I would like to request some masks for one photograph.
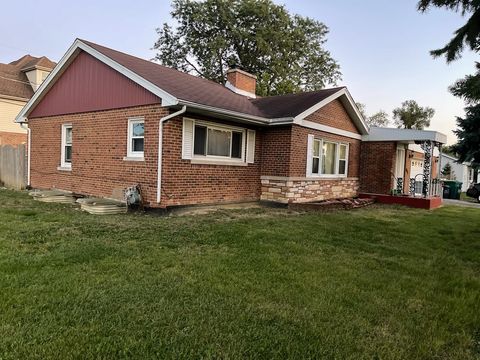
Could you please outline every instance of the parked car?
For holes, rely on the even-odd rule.
[[[476,183],[478,184],[472,184],[468,190],[467,189],[466,195],[470,197],[475,198],[479,203],[480,201],[480,183]]]

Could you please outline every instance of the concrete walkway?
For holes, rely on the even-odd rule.
[[[470,202],[458,200],[450,199],[443,199],[443,204],[446,205],[450,205],[463,207],[467,207],[480,208],[480,203],[476,202]]]

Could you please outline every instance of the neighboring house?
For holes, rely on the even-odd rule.
[[[444,135],[430,131],[406,131],[387,129],[386,133],[369,132],[348,90],[343,87],[298,94],[255,98],[256,77],[239,69],[229,69],[225,86],[144,60],[83,40],[76,40],[49,77],[17,117],[17,121],[28,123],[31,145],[29,183],[36,188],[56,188],[94,196],[122,198],[124,189],[135,184],[140,185],[146,206],[162,208],[184,205],[264,200],[285,203],[357,196],[360,191],[387,194],[398,185],[394,173],[398,163],[405,163],[405,157],[397,159],[398,151],[419,140],[434,145],[445,142]]]
[[[442,171],[447,163],[451,165],[451,174],[449,177],[450,180],[456,180],[462,182],[462,186],[461,191],[466,192],[471,184],[475,181],[475,172],[473,168],[467,163],[457,163],[458,159],[452,156],[445,154],[441,154],[441,163]],[[441,178],[444,178],[443,174]]]
[[[34,57],[29,55],[25,55],[19,59],[8,64],[0,64],[0,145],[5,144],[15,145],[27,142],[26,130],[21,127],[18,123],[15,123],[15,118],[39,86],[51,71],[56,64],[45,57]]]

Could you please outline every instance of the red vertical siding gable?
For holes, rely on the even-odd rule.
[[[30,114],[29,118],[42,117],[78,113],[129,107],[160,103],[161,99],[115,70],[88,54],[82,51],[69,66],[36,106]]]

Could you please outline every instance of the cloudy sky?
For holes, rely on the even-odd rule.
[[[448,135],[449,143],[456,142],[452,131],[455,127],[455,117],[463,114],[463,102],[449,94],[447,87],[457,79],[474,72],[474,61],[480,61],[479,56],[466,51],[462,59],[447,65],[443,59],[433,59],[429,54],[429,50],[443,46],[452,35],[453,31],[465,22],[460,15],[444,10],[433,9],[425,14],[417,13],[415,0],[388,1],[382,0],[318,0],[314,1],[284,0],[276,3],[285,4],[290,12],[312,17],[325,23],[330,29],[326,46],[341,66],[343,78],[340,84],[348,86],[355,100],[366,104],[368,114],[382,109],[389,113],[403,101],[410,99],[416,99],[420,105],[432,107],[437,111],[430,127]],[[144,58],[151,58],[155,55],[151,49],[156,39],[155,28],[169,20],[170,0],[117,0],[69,2],[54,0],[35,1],[25,0],[21,2],[7,2],[2,5],[3,14],[12,14],[0,21],[0,62],[10,62],[27,53],[38,56],[44,55],[57,62],[76,37],[87,39]]]

